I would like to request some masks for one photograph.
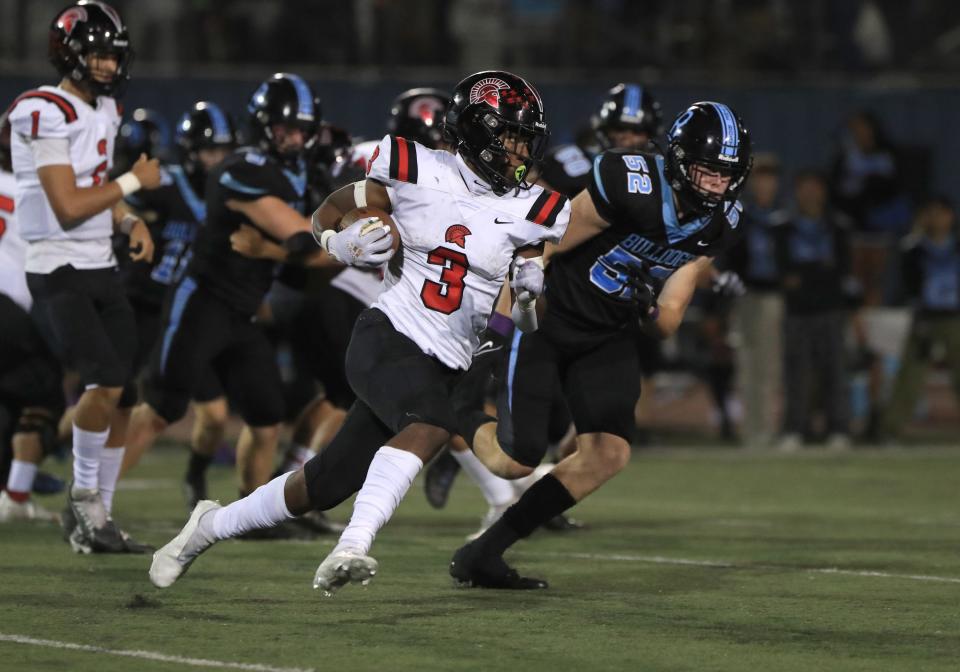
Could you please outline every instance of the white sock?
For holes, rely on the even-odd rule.
[[[11,464],[6,489],[10,493],[29,496],[32,490],[33,485],[38,468],[38,465],[32,463],[14,459]]]
[[[299,444],[295,444],[286,452],[284,461],[281,467],[281,471],[285,473],[298,470],[315,455],[308,447]]]
[[[108,515],[112,512],[112,503],[125,451],[125,447],[114,448],[105,446],[101,453],[98,480],[98,485],[103,503]]]
[[[409,488],[417,474],[424,467],[422,462],[414,453],[386,446],[379,449],[370,465],[365,481],[356,498],[350,522],[342,534],[333,553],[349,548],[367,554],[378,531],[390,518]]]
[[[109,434],[109,428],[101,432],[95,432],[84,430],[73,424],[73,448],[74,462],[73,467],[74,487],[81,489],[98,489],[98,478],[101,454]]]
[[[252,530],[274,527],[286,520],[294,517],[287,508],[284,495],[284,485],[290,474],[285,473],[259,487],[247,496],[220,509],[215,509],[211,526],[215,540],[222,540],[238,536]]]
[[[510,482],[515,492],[515,496],[519,497],[523,493],[544,476],[552,471],[558,465],[551,463],[544,463],[537,466],[531,474],[525,477],[511,481]]]
[[[471,479],[480,489],[488,505],[496,507],[511,503],[515,498],[514,488],[511,482],[495,475],[485,467],[472,451],[468,450],[460,452],[450,450],[453,456]]]

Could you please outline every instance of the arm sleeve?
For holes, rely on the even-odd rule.
[[[396,169],[391,170],[391,164],[396,162],[392,154],[393,142],[390,136],[386,134],[375,149],[367,165],[367,173],[366,177],[377,181],[388,187],[393,187],[396,179],[390,175],[396,173]]]
[[[226,199],[233,199],[243,201],[254,201],[267,196],[283,194],[285,190],[283,182],[283,176],[277,168],[260,154],[249,152],[243,160],[234,162],[219,175],[219,184],[222,189]]]
[[[54,103],[41,99],[31,98],[17,103],[9,116],[12,132],[18,134],[27,141],[44,138],[68,139],[67,120],[62,110]]]
[[[608,151],[599,155],[594,159],[588,191],[599,214],[608,222],[629,221],[642,228],[647,222],[659,222],[662,217],[650,216],[659,210],[660,196],[658,168],[655,157],[650,155],[628,154]],[[632,161],[632,167],[627,164]]]
[[[31,141],[29,145],[37,168],[52,165],[71,165],[69,149],[69,140],[66,138],[44,138],[40,137]]]

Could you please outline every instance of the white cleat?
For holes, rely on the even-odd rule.
[[[222,508],[218,502],[210,500],[201,500],[194,508],[188,520],[179,534],[168,543],[153,554],[153,559],[149,572],[151,583],[160,588],[169,587],[186,572],[197,557],[215,543],[212,532],[212,518],[204,516],[209,512]]]
[[[490,506],[488,510],[482,519],[479,529],[466,537],[467,541],[473,541],[480,537],[488,529],[501,518],[504,513],[512,504],[512,502],[507,504],[498,506]]]
[[[60,519],[59,515],[46,509],[31,499],[21,502],[17,502],[9,496],[8,492],[4,490],[0,495],[0,523],[25,521],[23,522],[59,523]]]
[[[367,585],[377,572],[378,568],[378,563],[375,559],[360,552],[350,549],[336,551],[327,556],[319,566],[315,574],[313,585],[314,589],[322,589],[325,597],[330,597],[341,587],[351,582]]]

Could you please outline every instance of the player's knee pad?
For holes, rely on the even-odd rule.
[[[57,421],[47,410],[30,408],[23,411],[20,415],[14,430],[16,434],[22,433],[35,434],[39,435],[44,457],[56,451],[57,443]]]

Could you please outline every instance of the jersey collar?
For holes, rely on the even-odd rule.
[[[471,194],[478,195],[484,195],[492,193],[490,186],[478,176],[466,163],[458,151],[455,157],[458,169],[464,185]]]

